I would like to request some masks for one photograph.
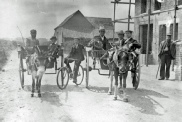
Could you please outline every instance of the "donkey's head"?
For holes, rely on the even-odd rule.
[[[127,48],[123,48],[123,49],[119,51],[118,56],[118,63],[119,73],[126,73],[128,71],[129,63],[128,64],[129,58],[129,53]]]
[[[35,70],[37,71],[37,75],[43,75],[46,69],[46,66],[48,62],[47,52],[41,51],[37,45],[34,49],[35,49],[33,56]]]

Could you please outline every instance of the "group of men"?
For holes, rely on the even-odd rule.
[[[161,63],[160,68],[160,79],[158,80],[164,80],[165,78],[168,80],[170,76],[170,70],[171,60],[174,59],[175,51],[173,48],[175,44],[175,42],[171,42],[171,35],[169,34],[167,34],[167,38],[166,40],[161,42],[160,46],[160,50],[159,57]],[[71,51],[67,57],[66,57],[64,62],[69,69],[70,74],[72,71],[73,75],[73,82],[76,83],[77,81],[77,75],[80,63],[84,60],[84,47],[83,45],[79,43],[79,38],[75,38],[74,40],[74,44],[71,49]],[[130,51],[134,52],[137,56],[138,55],[137,48],[139,48],[142,46],[137,47],[138,42],[134,39],[132,37],[132,31],[130,30],[125,31],[125,32],[125,34],[123,30],[117,32],[118,37],[118,41],[114,42],[113,46],[114,45],[117,45],[117,47],[121,47],[125,45],[127,45]],[[106,30],[105,29],[102,25],[99,29],[99,35],[94,37],[102,43],[102,48],[103,50],[107,50],[112,47],[105,35]],[[26,50],[30,53],[32,53],[32,47],[36,45],[39,45],[39,41],[36,38],[37,31],[35,30],[30,30],[31,36],[32,37],[26,40],[26,46],[25,44]],[[50,51],[54,51],[54,48],[56,44],[57,38],[54,36],[49,39],[53,42],[49,45],[49,49]],[[73,63],[71,62],[75,61],[73,72],[69,64],[69,63]],[[29,68],[29,62],[27,58],[27,65]],[[73,59],[75,60],[70,60]]]
[[[74,41],[74,45],[73,45],[69,54],[65,59],[64,62],[69,69],[69,72],[73,74],[73,82],[76,83],[77,81],[77,75],[80,63],[84,60],[84,47],[83,45],[79,43],[79,38],[75,38]],[[130,47],[128,48],[135,49],[131,47],[134,45],[131,45],[138,42],[132,38],[132,31],[129,30],[124,33],[121,29],[121,31],[117,32],[119,38],[117,42],[115,42],[115,46],[116,45],[120,47],[121,47],[126,44]],[[32,30],[30,31],[31,37],[26,40],[26,46],[25,44],[26,49],[29,53],[33,53],[32,47],[36,46],[34,45],[39,45],[39,41],[36,38],[37,31],[36,30]],[[100,26],[99,31],[99,35],[94,37],[95,38],[97,38],[102,44],[102,49],[107,50],[111,48],[112,47],[105,35],[105,30],[104,26]],[[50,38],[51,42],[52,42],[49,46],[49,52],[54,51],[55,46],[56,44],[57,38],[54,36]],[[74,61],[75,63],[73,71],[72,70],[69,64],[70,63],[72,63]],[[29,59],[27,59],[27,65],[29,68]],[[124,39],[124,35],[126,35],[126,39]],[[72,60],[73,58],[74,60]]]

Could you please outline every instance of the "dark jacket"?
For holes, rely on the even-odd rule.
[[[107,38],[104,36],[104,40],[102,40],[101,36],[95,36],[98,37],[99,41],[102,42],[102,46],[104,47],[101,47],[105,50],[107,50],[111,48],[112,47]],[[93,42],[92,40],[89,44],[89,46],[93,46]]]
[[[140,49],[141,48],[141,44],[137,42],[138,41],[132,38],[131,38],[128,40],[126,39],[123,45],[128,44],[128,45],[132,43],[132,45],[129,50],[132,51],[136,50],[136,48]]]
[[[171,41],[172,42],[168,45],[169,49],[169,54],[172,60],[174,60],[176,55],[176,44],[175,43]],[[161,58],[161,57],[164,53],[164,50],[167,45],[167,41],[162,41],[160,44],[158,57]]]
[[[78,44],[77,48],[75,45],[71,48],[71,52],[69,53],[68,58],[71,58],[76,59],[80,61],[83,61],[84,60],[84,56],[83,52],[84,46],[80,44]]]
[[[123,46],[126,40],[124,39],[120,40],[119,38],[118,41],[114,42],[115,45],[119,46]]]

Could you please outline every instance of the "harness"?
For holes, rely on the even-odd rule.
[[[30,64],[31,68],[34,67],[35,71],[38,71],[38,66],[36,62],[36,59],[42,56],[38,56],[43,52],[41,52],[39,47],[37,46],[35,46],[35,49],[39,52],[35,53],[35,51],[30,57]],[[37,55],[37,53],[38,53],[38,54]],[[45,66],[46,68],[46,65]]]

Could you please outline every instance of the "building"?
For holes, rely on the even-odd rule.
[[[150,26],[151,34],[150,32],[149,49],[149,54],[150,52],[149,59],[149,64],[156,64],[158,63],[158,59],[159,47],[160,42],[166,39],[166,35],[167,33],[171,33],[173,37],[173,31],[174,11],[174,0],[164,0],[164,2],[158,2],[158,0],[150,0],[152,1],[151,6],[151,18],[150,22],[151,22]],[[149,1],[147,0],[135,0],[135,16],[141,16],[135,19],[134,31],[135,39],[139,40],[142,45],[142,50],[141,48],[142,56],[141,54],[142,62],[143,63],[147,62],[146,61],[145,59],[146,53],[147,36],[148,20],[147,12],[149,7]],[[177,2],[179,10],[177,10],[177,15],[176,22],[177,20],[176,27],[176,32],[175,39],[181,39],[182,37],[182,29],[181,31],[182,25],[182,0],[178,0],[178,2]],[[166,10],[170,10],[172,11],[167,11],[166,13]]]
[[[113,31],[114,27],[111,18],[107,18],[91,17],[85,17],[79,10],[77,11],[66,18],[60,25],[55,28],[55,35],[58,39],[58,40],[60,44],[63,40],[62,39],[63,36],[64,38],[65,43],[69,41],[71,41],[72,43],[73,38],[78,37],[84,38],[87,40],[88,40],[99,34],[99,30],[98,32],[99,26],[104,26],[106,30],[106,37],[111,40],[113,39]],[[70,42],[69,43],[70,45]]]

